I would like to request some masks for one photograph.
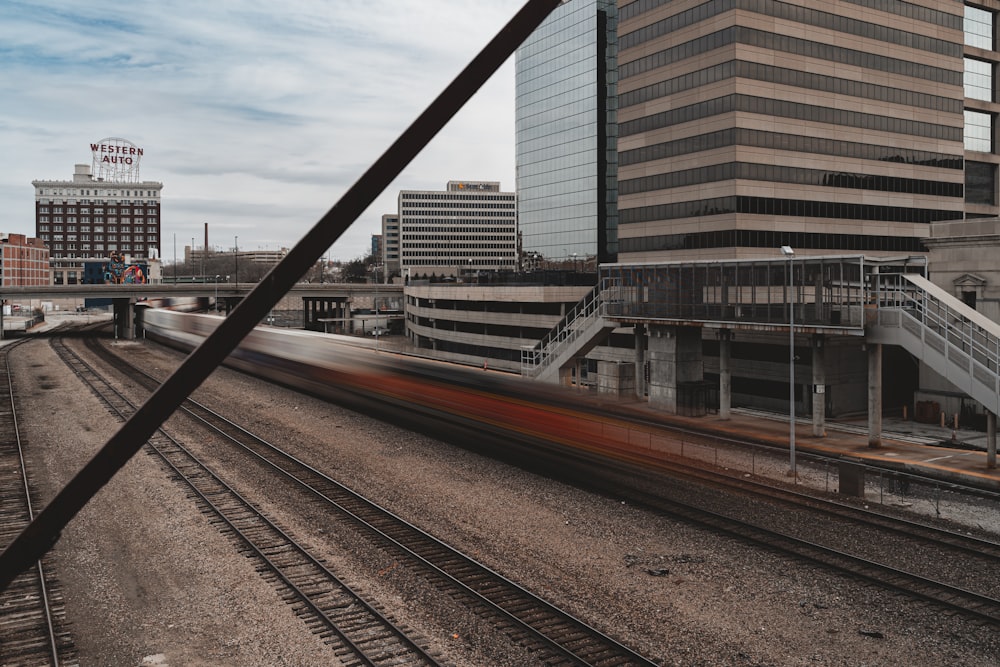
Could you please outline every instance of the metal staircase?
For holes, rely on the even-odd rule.
[[[536,345],[522,347],[521,368],[522,376],[545,382],[559,382],[559,370],[574,359],[585,355],[598,344],[618,325],[605,317],[608,302],[621,299],[620,281],[612,279],[602,279],[595,287],[567,312],[556,326]]]
[[[1000,413],[1000,326],[921,276],[913,274],[886,274],[873,276],[870,288],[876,308],[871,309],[865,336],[869,342],[899,345],[922,360],[929,367],[994,414]]]

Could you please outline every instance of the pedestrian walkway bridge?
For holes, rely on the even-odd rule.
[[[930,282],[926,277],[925,257],[909,257],[889,259],[858,256],[815,257],[601,265],[598,285],[584,297],[540,343],[522,350],[522,375],[542,381],[558,382],[562,372],[606,338],[616,328],[638,325],[688,326],[729,330],[788,332],[863,337],[866,344],[898,344],[986,408],[991,416],[1000,412],[1000,326]]]

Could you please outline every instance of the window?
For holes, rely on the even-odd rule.
[[[984,152],[992,152],[992,116],[988,113],[965,109],[965,119],[964,144],[965,150]]]
[[[986,101],[993,101],[993,68],[991,63],[970,58],[965,58],[964,88],[966,97]]]
[[[965,202],[973,204],[995,205],[996,201],[997,179],[997,165],[988,163],[967,161],[965,171]]]
[[[965,44],[974,47],[993,51],[993,29],[993,12],[966,5],[965,10],[964,22]]]

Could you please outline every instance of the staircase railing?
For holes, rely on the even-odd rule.
[[[521,362],[522,376],[529,377],[536,377],[566,349],[578,339],[591,323],[605,315],[607,301],[620,300],[621,281],[618,279],[604,278],[576,304],[570,309],[544,338],[533,346],[522,346]]]
[[[983,402],[990,409],[997,407],[996,396],[1000,390],[1000,324],[994,322],[921,276],[909,274],[880,274],[873,289],[877,310],[876,320],[869,323],[884,327],[900,327],[912,334],[963,374],[989,391],[992,387],[993,403]]]

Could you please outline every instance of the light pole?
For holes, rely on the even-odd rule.
[[[795,477],[796,473],[795,448],[795,381],[794,366],[795,362],[794,341],[794,308],[795,302],[793,278],[793,263],[794,251],[791,246],[781,246],[781,253],[786,256],[788,260],[787,270],[788,274],[789,298],[789,392],[790,402],[789,406],[790,418],[789,434],[790,454],[790,475]]]
[[[373,303],[375,314],[374,324],[375,346],[375,351],[378,352],[379,340],[379,321],[378,317],[379,313],[378,308],[378,282],[379,284],[378,273],[379,265],[375,264],[373,267],[375,282],[375,291]]]
[[[234,273],[235,279],[234,281],[237,286],[239,281],[238,276],[238,235],[234,237],[234,266],[235,268]]]
[[[220,276],[217,273],[215,276],[215,311],[217,312],[219,311],[218,300],[218,285]]]

